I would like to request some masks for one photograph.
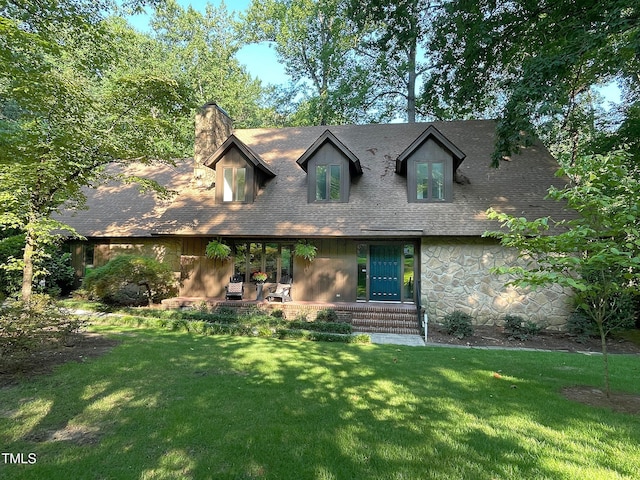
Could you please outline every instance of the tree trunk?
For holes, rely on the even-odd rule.
[[[407,97],[407,117],[409,123],[415,123],[416,119],[416,83],[417,79],[416,66],[417,44],[417,39],[412,39],[409,49],[408,68]]]
[[[601,340],[601,346],[603,362],[604,372],[604,377],[605,393],[607,398],[610,398],[610,379],[609,370],[607,349],[606,338],[606,333],[604,327],[603,321],[597,322]]]
[[[26,235],[23,259],[24,264],[23,269],[23,275],[21,293],[21,300],[24,302],[28,302],[31,298],[34,273],[33,256],[35,249],[35,243],[33,233],[29,231],[27,231]]]

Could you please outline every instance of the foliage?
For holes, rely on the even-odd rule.
[[[576,337],[577,342],[582,343],[592,337],[597,337],[599,334],[597,325],[592,318],[577,308],[568,318],[566,327],[568,332]]]
[[[251,277],[255,282],[259,283],[263,283],[267,280],[268,276],[265,272],[258,271],[253,273]]]
[[[443,326],[447,334],[452,335],[460,339],[465,338],[463,337],[473,335],[472,317],[468,314],[457,310],[446,315],[443,320]]]
[[[347,15],[345,2],[338,0],[327,0],[319,2],[314,0],[254,0],[243,19],[243,35],[249,42],[274,41],[276,51],[293,83],[293,90],[297,96],[298,109],[305,112],[296,123],[310,125],[319,125],[355,123],[362,118],[362,106],[369,91],[368,72],[355,58],[355,49],[358,44],[357,32]]]
[[[216,240],[212,240],[206,245],[205,255],[210,258],[223,261],[228,260],[231,256],[231,247],[221,242]]]
[[[83,187],[94,185],[103,178],[104,167],[111,162],[169,160],[183,155],[190,140],[175,129],[175,118],[189,113],[188,95],[179,78],[168,76],[131,61],[110,23],[104,21],[104,4],[87,0],[65,0],[46,3],[33,15],[31,2],[10,2],[1,12],[0,27],[0,225],[19,229],[25,233],[23,264],[22,299],[27,300],[31,294],[34,275],[34,258],[55,235],[55,230],[65,230],[65,226],[51,216],[62,206],[72,208],[82,205],[84,198]]]
[[[285,318],[285,315],[283,310],[281,309],[275,309],[271,311],[271,316],[275,318],[281,319]]]
[[[337,313],[334,309],[322,309],[317,312],[316,321],[327,322],[338,322],[339,319]]]
[[[92,296],[107,304],[124,305],[137,305],[146,303],[150,304],[177,294],[176,280],[171,267],[151,257],[135,255],[119,255],[102,266],[89,271],[83,282],[83,288]]]
[[[7,296],[12,296],[21,290],[21,266],[18,259],[22,257],[24,246],[24,235],[14,235],[0,240],[0,294]]]
[[[262,106],[263,96],[267,93],[262,87],[259,80],[252,78],[235,56],[244,44],[236,31],[237,22],[224,3],[217,6],[208,3],[202,12],[192,7],[183,7],[174,0],[167,0],[155,10],[150,22],[151,32],[145,42],[152,47],[153,56],[148,59],[149,49],[132,52],[141,62],[170,75],[178,74],[189,91],[191,105],[198,107],[213,100],[224,108],[234,120],[234,125],[238,128],[265,127],[269,124],[272,113],[270,109]],[[192,136],[194,109],[187,115],[176,118],[177,125],[180,130]],[[139,48],[134,44],[131,49]]]
[[[317,247],[311,243],[305,242],[298,242],[294,247],[294,252],[293,252],[296,257],[300,257],[308,262],[313,262],[317,254]]]
[[[84,323],[81,319],[70,315],[62,309],[49,297],[45,295],[33,295],[29,302],[16,301],[0,307],[0,358],[5,365],[11,362],[19,362],[23,360],[30,354],[44,347],[51,347],[51,344],[57,344],[64,343],[70,336],[78,331]]]
[[[564,202],[576,212],[576,218],[553,223],[548,217],[531,221],[490,210],[488,216],[502,224],[503,230],[485,234],[490,237],[499,238],[503,246],[518,250],[523,263],[519,265],[505,266],[492,269],[495,273],[512,275],[511,285],[536,288],[544,285],[555,284],[572,289],[579,309],[596,323],[601,338],[605,372],[605,382],[608,392],[608,358],[606,354],[606,338],[609,332],[630,320],[632,309],[622,309],[626,303],[621,300],[638,293],[640,282],[640,206],[637,201],[640,196],[640,177],[628,164],[628,155],[622,152],[615,152],[605,156],[588,156],[579,158],[575,165],[559,171],[573,179],[575,183],[563,189],[550,189],[549,197]]]
[[[277,316],[270,316],[259,312],[237,315],[232,308],[230,312],[222,309],[209,313],[196,310],[166,310],[160,311],[153,309],[123,308],[108,318],[107,322],[111,324],[142,326],[151,326],[178,331],[194,332],[205,335],[216,335],[225,334],[237,336],[248,336],[269,337],[350,343],[363,343],[363,339],[358,336],[352,336],[352,325],[348,323],[327,321],[310,321],[299,319],[289,321]],[[370,341],[367,336],[366,344]]]
[[[537,335],[541,331],[541,326],[530,320],[525,321],[522,317],[515,315],[506,315],[504,319],[504,330],[510,339],[514,339],[524,341]]]
[[[40,293],[45,293],[55,297],[68,294],[72,291],[75,281],[75,273],[71,263],[71,253],[61,251],[61,247],[54,243],[44,247],[34,258],[34,278],[43,283],[35,289]],[[9,296],[14,296],[20,291],[21,287],[23,264],[22,260],[25,242],[25,235],[13,235],[0,240],[0,295]]]
[[[536,2],[517,0],[509,2],[454,0],[445,4],[437,22],[433,26],[435,33],[428,49],[436,66],[424,88],[424,101],[443,117],[498,116],[498,134],[493,161],[495,167],[503,156],[509,156],[531,140],[533,134],[545,132],[536,128],[545,125],[544,130],[562,130],[562,142],[568,143],[574,161],[578,145],[588,139],[590,117],[589,112],[597,100],[593,89],[614,81],[622,88],[625,101],[620,109],[609,112],[615,124],[637,125],[639,117],[640,59],[637,54],[640,29],[638,1],[632,0],[590,0],[577,3],[572,0],[543,0]],[[619,140],[612,142],[619,149],[626,140],[614,134]],[[632,138],[634,152],[638,151],[637,136]],[[595,151],[605,153],[609,148]]]
[[[409,123],[415,122],[417,114],[426,115],[420,104],[424,101],[417,95],[419,81],[431,66],[429,56],[422,62],[418,60],[419,48],[428,42],[435,13],[441,9],[441,3],[428,0],[398,0],[391,2],[384,0],[348,0],[349,15],[357,25],[361,36],[358,60],[366,65],[372,92],[378,101],[374,105],[383,112],[390,112],[397,117],[403,110]]]

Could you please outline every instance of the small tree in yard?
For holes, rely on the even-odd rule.
[[[176,281],[173,272],[169,266],[151,257],[135,255],[120,255],[111,260],[107,264],[90,271],[85,278],[83,286],[90,295],[110,304],[131,304],[131,294],[127,300],[126,290],[133,286],[136,290],[142,286],[144,295],[149,305],[156,301],[169,297],[177,293]]]
[[[622,152],[615,152],[605,156],[598,155],[583,157],[575,165],[559,171],[559,175],[568,175],[575,183],[562,189],[551,188],[548,197],[565,202],[578,213],[577,219],[553,223],[548,217],[532,221],[489,210],[489,218],[500,221],[507,232],[487,232],[485,236],[498,238],[504,246],[516,248],[525,262],[523,266],[497,267],[493,273],[508,274],[514,277],[508,284],[535,288],[543,285],[556,284],[573,289],[578,307],[596,324],[600,336],[603,356],[605,389],[608,397],[610,393],[609,372],[606,341],[608,333],[617,328],[633,323],[633,309],[623,308],[625,298],[638,294],[640,282],[640,172],[631,168],[628,155]],[[554,234],[548,231],[554,225]]]

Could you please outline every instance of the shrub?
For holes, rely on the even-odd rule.
[[[149,304],[177,294],[177,287],[174,275],[170,267],[151,257],[136,255],[119,255],[103,266],[93,269],[87,273],[83,283],[83,288],[93,297],[105,303],[125,306]]]
[[[72,291],[75,281],[75,273],[71,263],[71,254],[62,252],[57,244],[47,244],[43,251],[34,256],[34,266],[36,277],[36,283],[44,279],[43,286],[35,285],[35,291],[55,296],[66,295]],[[24,233],[0,239],[0,294],[7,296],[13,296],[20,291],[22,280],[23,254],[25,242]]]
[[[576,341],[582,343],[592,337],[596,337],[599,335],[596,323],[581,310],[577,309],[568,317],[566,326],[568,332],[576,337]]]
[[[335,310],[331,309],[324,309],[317,312],[316,321],[327,322],[337,322],[338,320],[338,316]]]
[[[505,332],[509,337],[509,339],[526,340],[535,336],[540,332],[541,328],[539,325],[529,320],[525,321],[522,317],[514,315],[507,315],[504,319],[504,328]]]
[[[19,262],[22,257],[26,238],[22,235],[14,235],[0,240],[0,268],[0,293],[6,296],[11,296],[20,291],[22,279],[22,269]]]
[[[284,311],[280,309],[276,309],[271,312],[271,316],[274,318],[281,319],[285,318]]]
[[[443,325],[447,334],[454,336],[460,339],[465,338],[463,337],[473,335],[472,317],[465,313],[457,310],[446,315],[443,320]]]
[[[49,344],[65,342],[70,336],[78,331],[85,322],[81,319],[71,315],[60,307],[48,296],[35,294],[29,302],[16,301],[0,307],[0,358],[12,357],[16,359],[29,354]]]
[[[295,320],[288,322],[289,327],[295,329],[300,329],[328,333],[351,334],[353,329],[352,325],[348,323],[338,322],[319,322],[317,321],[313,322]]]

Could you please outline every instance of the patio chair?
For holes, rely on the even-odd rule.
[[[266,300],[270,302],[278,298],[282,302],[292,301],[291,294],[292,282],[290,277],[283,277],[280,281],[276,286],[274,290],[266,296]]]
[[[226,299],[229,300],[231,299],[242,300],[244,291],[243,280],[243,276],[237,275],[230,278],[230,283],[226,287]]]

